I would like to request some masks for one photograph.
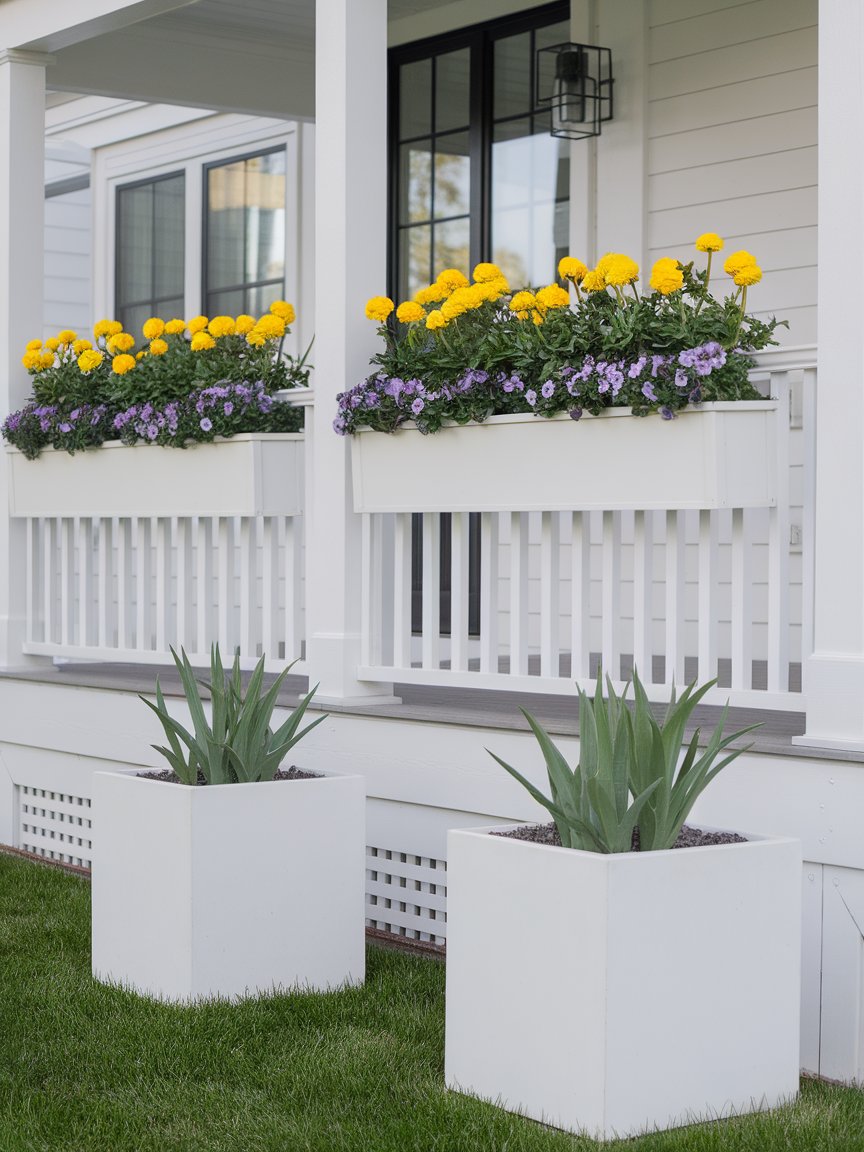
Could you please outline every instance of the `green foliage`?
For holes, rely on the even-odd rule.
[[[154,745],[184,784],[195,786],[199,770],[209,784],[244,783],[272,779],[288,751],[327,716],[323,714],[298,732],[299,726],[316,689],[310,690],[275,733],[269,724],[282,684],[292,665],[282,671],[267,691],[263,689],[264,657],[260,658],[244,692],[238,652],[229,674],[223,666],[217,643],[211,650],[211,679],[201,682],[211,695],[212,720],[208,723],[195,673],[183,649],[180,656],[171,649],[181,680],[192,721],[194,735],[169,713],[157,677],[155,705],[144,697],[139,697],[158,716],[166,735],[168,747]]]
[[[634,829],[638,829],[640,851],[671,849],[694,803],[709,782],[747,748],[734,750],[717,762],[717,756],[758,724],[723,737],[726,708],[704,751],[699,755],[699,729],[693,734],[679,766],[685,728],[693,710],[716,681],[711,681],[697,689],[694,681],[677,699],[674,689],[662,723],[658,723],[639,677],[634,669],[634,704],[631,712],[625,700],[627,688],[619,698],[607,676],[607,699],[602,698],[602,677],[599,673],[593,703],[584,690],[579,689],[580,762],[573,770],[543,727],[526,711],[522,709],[546,761],[551,797],[546,796],[513,767],[490,750],[492,757],[528,790],[534,799],[552,813],[563,847],[606,853],[630,851]]]

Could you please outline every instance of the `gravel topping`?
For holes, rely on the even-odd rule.
[[[292,780],[320,778],[321,774],[300,769],[295,766],[291,766],[287,769],[278,769],[273,778],[275,780]],[[182,783],[177,775],[169,769],[163,769],[138,773],[139,778],[149,779],[172,783]],[[207,780],[203,773],[199,770],[196,782],[198,786],[207,786]]]
[[[706,831],[684,824],[673,847],[674,849],[748,842],[745,837],[733,832],[718,832]],[[528,841],[553,846],[561,846],[561,842],[555,822],[543,825],[524,825],[508,831],[493,831],[492,835]],[[633,832],[631,851],[640,851],[638,829]]]

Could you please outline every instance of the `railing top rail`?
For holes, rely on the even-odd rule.
[[[756,371],[777,371],[815,368],[817,364],[817,344],[787,346],[767,349],[752,354],[752,358],[756,361]]]

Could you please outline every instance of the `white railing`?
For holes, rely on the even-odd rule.
[[[672,683],[719,678],[710,700],[801,710],[800,667],[810,645],[810,557],[815,348],[772,351],[760,356],[753,382],[790,412],[778,436],[779,495],[775,508],[702,511],[509,512],[459,513],[443,518],[436,513],[363,514],[363,616],[360,679],[571,694],[574,680],[588,686],[599,664],[621,685],[635,664],[652,695],[665,698]],[[479,546],[479,621],[469,619],[469,556]],[[441,554],[448,547],[450,564],[442,571]],[[442,586],[443,607],[450,629],[441,629]]]

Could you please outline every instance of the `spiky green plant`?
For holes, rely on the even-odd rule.
[[[699,729],[694,733],[679,767],[685,727],[694,708],[717,681],[712,681],[697,689],[694,681],[677,700],[674,688],[662,724],[657,722],[641,682],[634,669],[634,702],[632,713],[626,702],[627,686],[619,698],[607,676],[607,699],[602,696],[602,677],[599,673],[593,703],[583,688],[579,690],[580,761],[574,770],[545,730],[529,712],[522,710],[537,740],[545,760],[551,793],[549,798],[507,762],[489,750],[494,759],[529,791],[533,798],[552,814],[563,846],[602,853],[631,851],[634,828],[638,828],[640,850],[647,851],[671,848],[696,799],[711,780],[746,748],[736,749],[715,764],[716,757],[733,742],[759,725],[753,725],[723,738],[724,712],[702,755],[698,755]]]
[[[194,735],[168,712],[158,677],[156,684],[156,703],[140,697],[158,717],[164,729],[169,747],[153,745],[166,759],[180,780],[186,785],[196,785],[199,769],[209,784],[242,783],[272,779],[289,750],[327,716],[323,714],[298,732],[300,724],[318,685],[304,697],[281,726],[274,733],[270,724],[280,688],[292,665],[282,671],[263,695],[264,656],[258,661],[244,693],[238,651],[229,674],[223,667],[219,647],[216,643],[211,649],[211,679],[200,683],[210,691],[212,720],[208,723],[195,672],[184,650],[178,655],[172,647],[171,652],[179,673],[192,720]]]

